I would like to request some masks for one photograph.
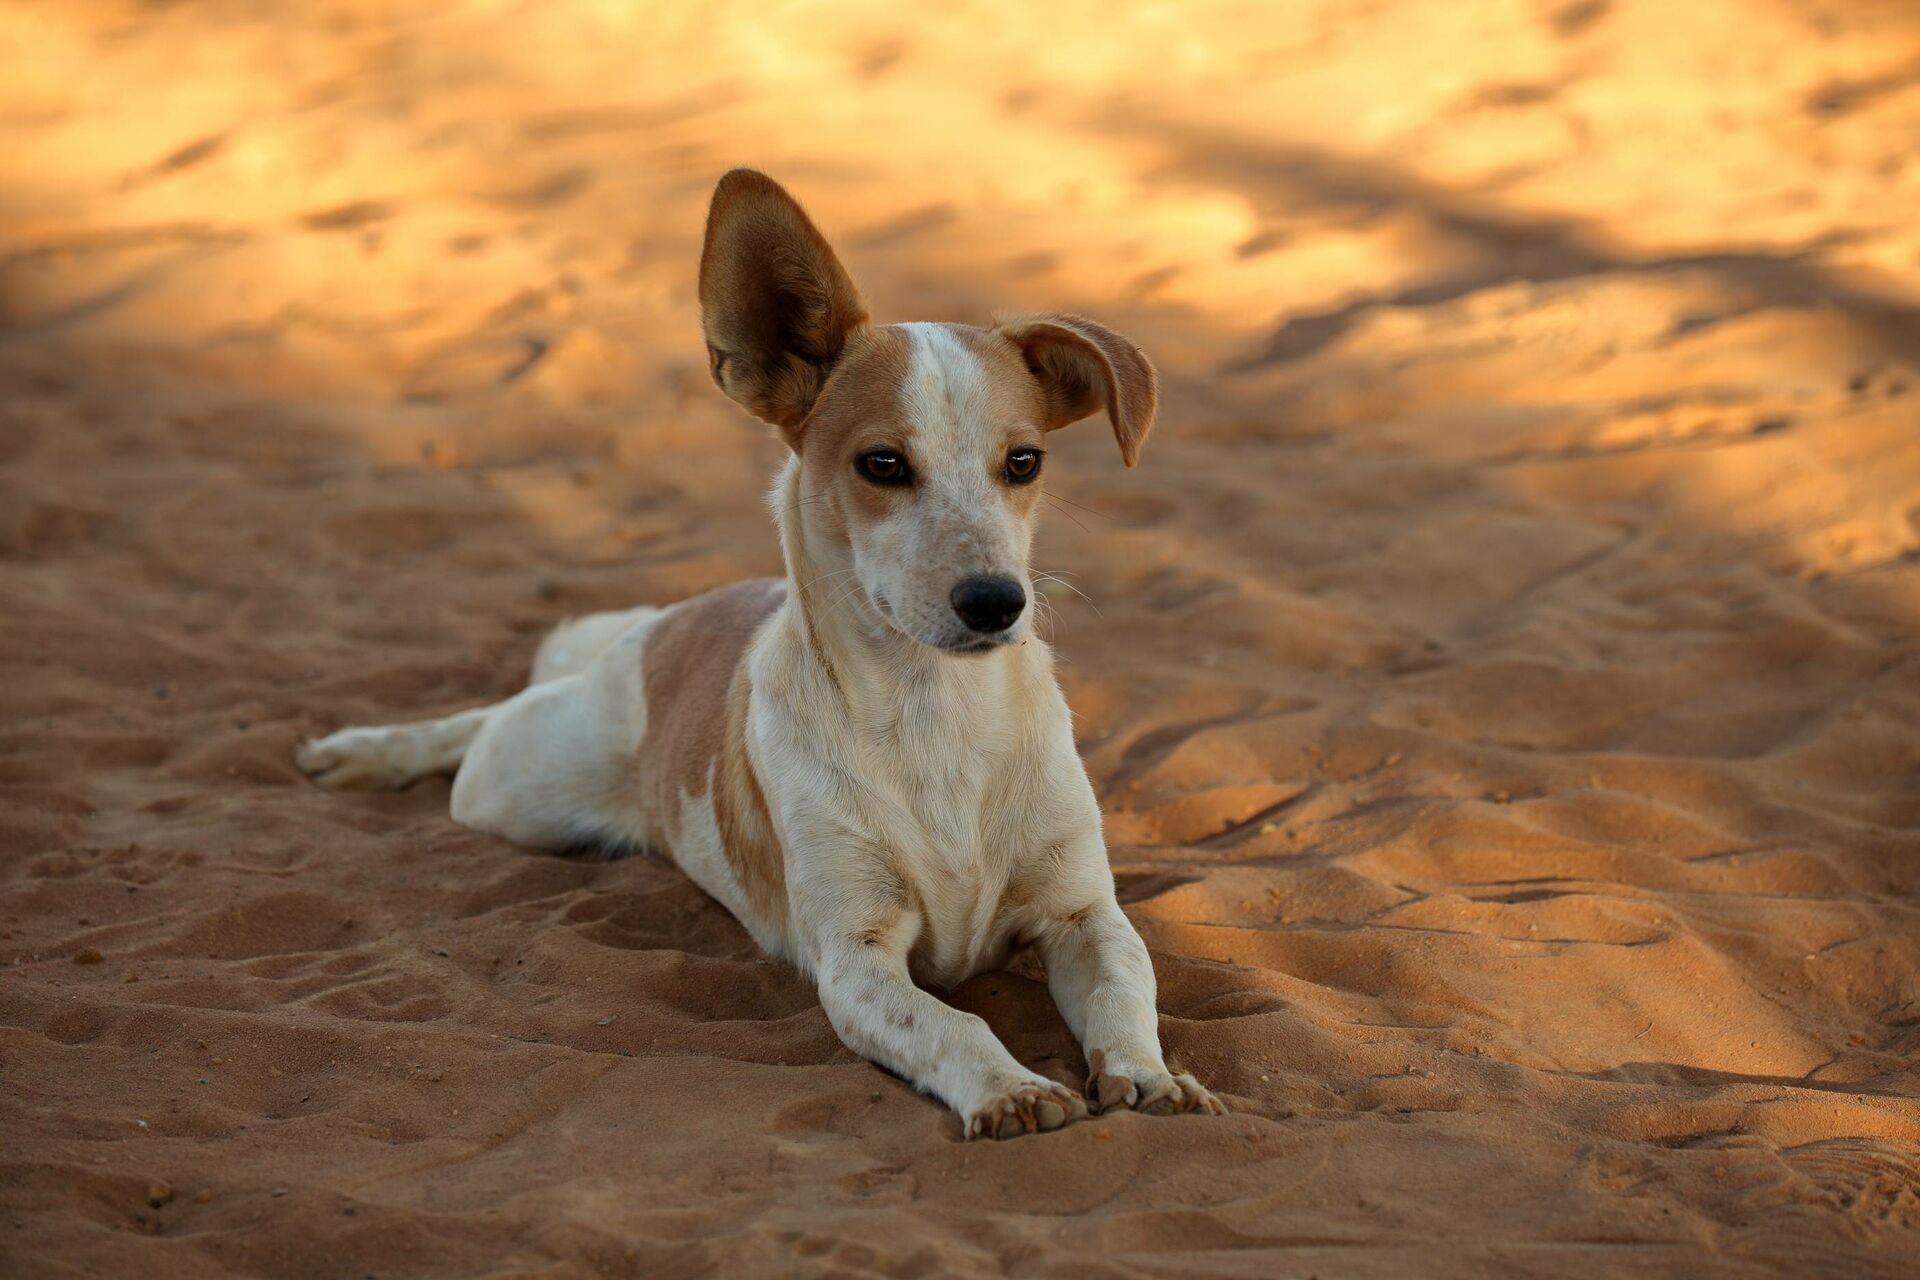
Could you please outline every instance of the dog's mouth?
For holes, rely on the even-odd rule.
[[[895,627],[903,634],[919,643],[944,654],[969,656],[985,654],[1017,643],[1016,628],[1009,628],[1000,632],[983,635],[978,634],[946,635],[931,637],[916,634],[903,628]]]
[[[941,643],[934,646],[946,652],[958,654],[982,654],[1011,643],[1010,632],[1002,632],[995,636],[971,637],[947,643]]]
[[[1019,623],[1000,631],[986,634],[968,633],[956,635],[947,633],[930,636],[917,631],[900,618],[885,595],[876,592],[868,597],[882,621],[893,631],[917,643],[943,653],[967,656],[980,655],[1018,643]]]

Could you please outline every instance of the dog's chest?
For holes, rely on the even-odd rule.
[[[994,839],[995,828],[979,812],[944,823],[926,823],[928,839],[903,859],[911,899],[918,910],[922,926],[908,957],[915,977],[934,986],[951,987],[976,972],[1004,963],[1009,950],[1011,928],[1002,909],[1019,851]]]
[[[900,830],[892,832],[907,893],[921,919],[921,928],[908,958],[917,979],[944,988],[1007,959],[1013,931],[1003,908],[1009,886],[1026,849],[1027,812],[1033,802],[1037,770],[1023,736],[992,724],[956,731],[948,719],[943,733],[937,720],[918,733],[897,737],[884,763],[878,763],[873,780],[887,791]]]

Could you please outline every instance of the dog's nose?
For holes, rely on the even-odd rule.
[[[950,602],[956,614],[971,630],[981,633],[994,633],[1010,627],[1020,616],[1026,606],[1026,594],[1021,584],[1012,578],[996,576],[976,576],[961,580],[950,592]]]

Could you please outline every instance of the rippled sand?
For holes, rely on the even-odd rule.
[[[1920,1251],[1920,58],[1920,10],[1872,0],[1606,0],[1046,8],[1042,32],[985,5],[744,5],[232,3],[0,6],[0,922],[0,1270],[30,1276],[792,1274],[1099,1276],[1911,1275]],[[1169,1051],[1235,1108],[1228,1119],[1113,1117],[1008,1145],[962,1144],[955,1119],[841,1048],[808,989],[665,863],[540,857],[452,826],[444,781],[385,798],[318,793],[290,765],[295,740],[335,724],[440,713],[512,691],[542,630],[571,612],[679,597],[780,564],[760,495],[781,450],[708,385],[692,281],[706,192],[736,163],[770,170],[811,205],[884,319],[984,320],[994,309],[1081,308],[1143,341],[1166,373],[1166,413],[1138,471],[1124,472],[1098,422],[1058,436],[1039,564],[1067,579],[1053,628],[1128,909],[1155,951]],[[1080,1057],[1029,968],[957,992],[1038,1069],[1078,1082]]]

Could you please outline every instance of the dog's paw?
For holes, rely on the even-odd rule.
[[[302,743],[295,753],[295,764],[319,786],[337,790],[393,790],[404,786],[415,777],[408,753],[390,730],[375,728],[348,728],[322,738]]]
[[[1089,1057],[1091,1070],[1086,1087],[1087,1099],[1098,1113],[1127,1108],[1148,1115],[1170,1115],[1188,1113],[1227,1115],[1226,1106],[1190,1074],[1168,1072],[1165,1068],[1144,1067],[1108,1060],[1097,1051]]]
[[[1002,1139],[1057,1129],[1089,1115],[1086,1103],[1070,1089],[1040,1077],[1017,1082],[1004,1091],[992,1095],[963,1117],[965,1137]]]

